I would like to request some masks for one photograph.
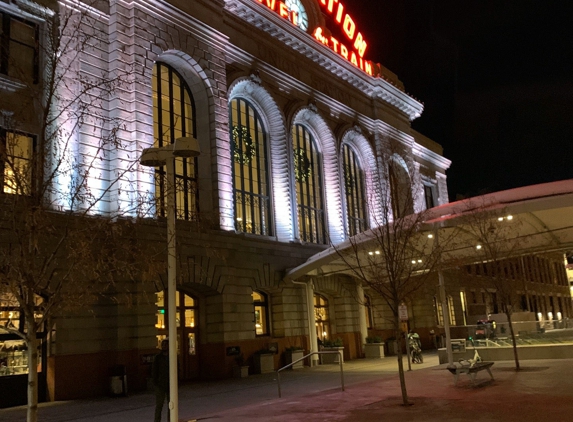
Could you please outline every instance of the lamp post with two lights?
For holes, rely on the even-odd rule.
[[[167,220],[168,282],[167,291],[169,354],[169,413],[171,422],[178,422],[178,396],[177,373],[177,340],[176,317],[176,267],[177,263],[176,242],[175,175],[175,158],[190,158],[198,156],[200,152],[198,141],[192,137],[176,138],[174,143],[169,145],[144,149],[140,158],[141,165],[151,167],[166,166],[167,192],[166,204]]]

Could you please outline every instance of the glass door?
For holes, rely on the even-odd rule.
[[[198,333],[197,320],[198,312],[196,299],[184,292],[176,291],[176,315],[177,337],[178,369],[179,378],[183,380],[193,379],[199,377],[199,366],[197,346],[198,340]],[[168,310],[166,298],[166,291],[156,293],[156,303],[157,307],[156,322],[158,347],[163,339],[167,338],[168,330]]]

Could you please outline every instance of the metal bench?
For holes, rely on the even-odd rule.
[[[447,369],[454,375],[455,381],[455,385],[457,385],[458,379],[460,374],[467,374],[470,378],[473,384],[475,382],[476,374],[480,371],[485,370],[490,374],[491,380],[495,380],[490,369],[493,366],[494,362],[478,362],[472,365],[468,364],[458,364],[454,367],[448,367]]]

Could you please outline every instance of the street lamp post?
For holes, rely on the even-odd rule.
[[[439,290],[440,298],[442,305],[442,312],[444,324],[444,329],[446,337],[446,351],[448,362],[448,367],[454,367],[453,359],[453,355],[451,343],[450,318],[450,313],[448,301],[446,295],[445,286],[442,268],[438,265],[438,270]],[[435,242],[435,246],[439,248],[439,233],[437,227],[434,232]],[[441,264],[441,250],[440,253],[440,259],[438,264]]]
[[[166,166],[167,192],[166,204],[167,214],[168,281],[167,292],[168,316],[169,360],[169,398],[170,422],[178,422],[178,396],[177,373],[177,340],[176,317],[176,266],[177,262],[176,251],[176,234],[175,183],[175,157],[190,158],[200,155],[200,151],[198,141],[191,137],[176,138],[175,143],[165,146],[144,149],[140,159],[141,165],[152,167]]]

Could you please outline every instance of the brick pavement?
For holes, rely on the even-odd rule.
[[[346,391],[340,392],[339,376],[334,367],[320,367],[287,374],[283,377],[283,398],[278,399],[274,374],[252,376],[245,380],[231,380],[213,383],[204,383],[181,387],[180,402],[180,421],[255,421],[275,422],[318,421],[392,421],[409,422],[450,421],[557,422],[573,420],[573,359],[522,361],[523,370],[517,373],[510,362],[496,362],[493,368],[494,382],[483,372],[478,374],[476,385],[472,385],[467,376],[461,376],[458,385],[454,386],[453,377],[443,365],[437,365],[437,357],[429,355],[424,364],[405,374],[411,406],[402,406],[395,358],[390,357],[377,361],[353,361],[345,364]],[[40,422],[64,422],[71,421],[94,422],[147,421],[153,418],[153,396],[149,392],[122,398],[42,404],[40,410]],[[25,409],[0,409],[0,422],[19,422],[25,420]]]

